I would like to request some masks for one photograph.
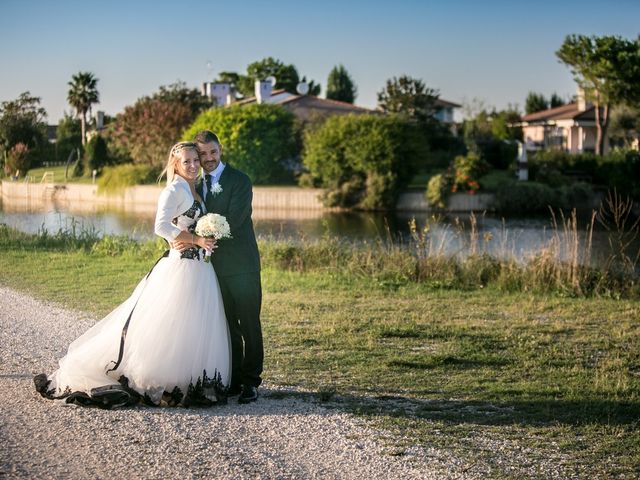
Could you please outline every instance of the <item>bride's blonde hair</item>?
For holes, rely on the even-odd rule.
[[[166,173],[167,185],[171,184],[174,178],[175,178],[176,164],[180,159],[180,155],[183,150],[192,150],[199,154],[197,144],[189,141],[182,141],[184,142],[179,142],[172,146],[169,153],[167,164],[158,179],[159,182]]]

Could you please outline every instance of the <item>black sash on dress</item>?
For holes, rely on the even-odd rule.
[[[142,294],[141,292],[128,317],[124,325],[122,330],[119,350],[118,357],[117,361],[110,363],[115,363],[114,367],[105,371],[108,373],[114,371],[119,367],[123,358],[125,342],[127,334],[129,324],[138,301]],[[145,277],[146,281],[155,267],[161,259],[168,257],[169,253],[169,250],[166,250],[163,254],[155,263]]]

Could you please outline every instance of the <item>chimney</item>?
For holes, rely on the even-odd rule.
[[[578,111],[582,112],[591,107],[592,103],[586,101],[586,95],[584,90],[582,87],[578,87],[577,95]]]
[[[212,99],[215,106],[226,106],[229,102],[231,92],[231,88],[230,84],[226,83],[221,83],[207,82],[203,84],[203,95],[204,95]]]
[[[257,103],[262,103],[267,102],[271,95],[272,89],[272,83],[269,81],[263,81],[255,80],[255,94]]]
[[[104,115],[105,117],[104,111],[97,111],[95,116],[96,124],[96,129],[101,131],[104,127]]]

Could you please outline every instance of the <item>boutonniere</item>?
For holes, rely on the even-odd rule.
[[[219,182],[215,182],[212,186],[211,188],[211,192],[213,195],[217,195],[221,193],[223,190],[223,189]]]

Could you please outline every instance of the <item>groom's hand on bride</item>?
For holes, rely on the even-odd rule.
[[[196,237],[196,241],[195,243],[179,241],[170,242],[170,247],[175,250],[182,252],[191,248],[195,247],[199,247],[207,249],[212,251],[217,249],[216,240],[212,238]]]
[[[170,242],[170,245],[171,249],[177,250],[181,252],[183,252],[188,249],[195,246],[195,245],[189,242],[175,241],[174,242]]]

